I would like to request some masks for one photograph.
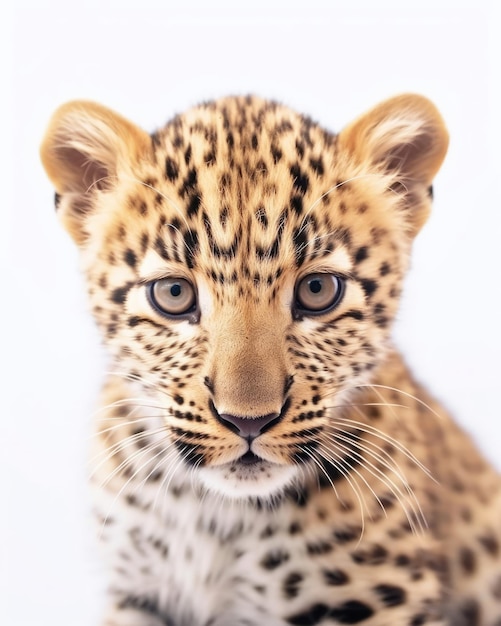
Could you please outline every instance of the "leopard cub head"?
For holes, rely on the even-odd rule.
[[[427,218],[431,200],[431,184],[447,150],[447,134],[439,113],[427,99],[407,94],[381,103],[336,135],[283,106],[253,97],[237,97],[206,103],[176,117],[151,136],[108,109],[90,102],[71,102],[55,112],[42,146],[42,161],[56,189],[57,214],[79,247],[92,309],[116,370],[122,372],[132,397],[147,397],[157,412],[155,427],[163,432],[166,455],[173,468],[230,497],[273,496],[323,462],[336,428],[336,416],[375,375],[384,358],[413,238]]]

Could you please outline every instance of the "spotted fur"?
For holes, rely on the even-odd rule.
[[[69,102],[55,113],[42,146],[42,159],[55,188],[58,214],[78,245],[92,309],[110,355],[110,367],[96,420],[91,473],[98,533],[109,572],[107,626],[327,626],[337,624],[372,626],[501,626],[501,482],[470,441],[412,377],[389,338],[413,239],[429,214],[432,182],[447,149],[447,134],[437,109],[422,96],[404,95],[380,104],[336,135],[283,106],[253,97],[231,98],[199,105],[150,135],[99,104]],[[323,309],[309,306],[326,287],[334,292]],[[188,293],[189,305],[173,313],[170,302]]]

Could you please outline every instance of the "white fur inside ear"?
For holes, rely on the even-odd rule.
[[[433,104],[422,96],[407,94],[385,101],[357,119],[339,134],[338,145],[358,171],[371,172],[384,177],[387,190],[393,194],[394,206],[401,211],[405,226],[406,236],[415,236],[427,219],[431,205],[429,190],[433,179],[441,165],[448,147],[448,134],[441,115]]]
[[[413,116],[403,116],[382,121],[374,126],[367,142],[367,149],[372,154],[374,159],[379,162],[388,162],[389,158],[394,160],[387,164],[391,167],[400,168],[404,166],[405,158],[398,159],[398,153],[405,151],[406,146],[409,151],[416,148],[417,144],[430,137],[430,130],[423,126],[423,121]]]
[[[95,103],[78,101],[69,103],[59,108],[53,116],[41,147],[41,160],[60,198],[59,213],[67,229],[78,243],[85,241],[85,222],[87,215],[93,211],[96,193],[112,188],[120,171],[132,176],[134,164],[152,148],[148,135],[117,114]]]
[[[74,103],[63,107],[54,115],[42,145],[41,153],[42,161],[59,194],[70,193],[88,193],[95,184],[102,186],[116,165],[117,138],[107,124],[89,110],[84,103]]]
[[[63,120],[55,135],[53,144],[54,158],[60,161],[62,170],[66,175],[63,180],[66,188],[61,191],[79,191],[85,193],[89,191],[93,185],[97,185],[98,189],[106,188],[109,184],[108,177],[115,174],[120,143],[109,127],[101,121],[77,110]]]
[[[428,186],[441,165],[448,146],[448,135],[442,117],[434,105],[425,97],[409,94],[394,98],[384,102],[356,120],[340,134],[340,143],[360,160],[378,166],[386,172],[407,181],[411,181]]]

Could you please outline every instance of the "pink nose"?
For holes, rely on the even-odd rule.
[[[277,413],[272,413],[259,417],[239,417],[227,414],[221,414],[219,417],[224,425],[234,432],[247,439],[254,439],[271,427],[280,420],[281,416]]]

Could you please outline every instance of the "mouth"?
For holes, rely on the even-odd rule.
[[[265,459],[256,454],[249,448],[246,452],[236,459],[220,466],[200,468],[200,478],[206,487],[233,499],[246,499],[250,497],[268,498],[279,494],[296,478],[296,468],[292,465],[280,465]]]
[[[264,462],[260,457],[255,454],[250,450],[249,450],[238,459],[235,463],[247,466],[254,465]]]

